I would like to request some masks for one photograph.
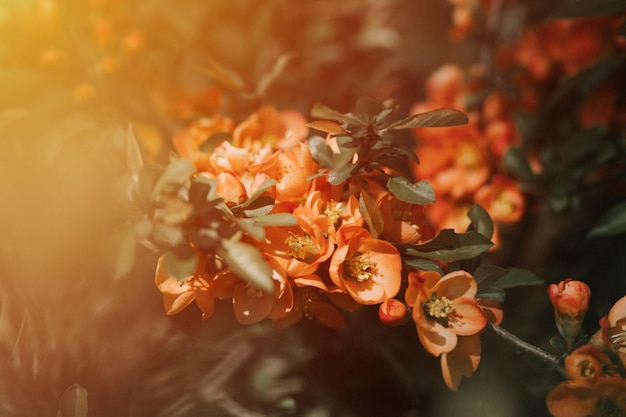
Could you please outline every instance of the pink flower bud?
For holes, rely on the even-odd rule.
[[[381,303],[379,307],[379,318],[382,323],[388,326],[394,327],[402,325],[408,321],[410,316],[408,307],[402,302],[396,299],[388,299]]]
[[[561,335],[570,346],[575,341],[580,332],[582,321],[588,309],[591,293],[589,287],[583,282],[570,279],[566,279],[558,284],[550,284],[547,291],[552,304],[554,308],[555,319],[558,330]]]

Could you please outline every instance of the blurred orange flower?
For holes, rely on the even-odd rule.
[[[487,211],[494,222],[503,223],[514,223],[521,219],[524,213],[525,205],[525,201],[524,196],[515,182],[508,177],[502,174],[498,174],[493,177],[490,183],[483,185],[476,193],[474,197],[474,202],[480,205]]]
[[[592,383],[584,380],[566,381],[561,383],[547,396],[546,401],[549,412],[555,417],[593,417],[620,416],[626,414],[626,380],[618,375],[602,376]]]
[[[234,123],[231,119],[220,116],[215,116],[211,118],[203,118],[195,121],[188,127],[177,133],[173,139],[173,145],[178,155],[191,161],[198,171],[204,171],[216,174],[213,170],[211,161],[212,153],[203,151],[200,146],[215,134],[224,133],[232,133],[235,127]]]

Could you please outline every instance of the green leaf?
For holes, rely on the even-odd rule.
[[[196,253],[189,245],[185,245],[175,250],[169,250],[165,252],[163,262],[164,268],[168,275],[176,278],[177,280],[182,281],[195,273],[197,266],[197,258]]]
[[[429,259],[424,259],[417,258],[413,259],[403,259],[403,263],[407,266],[425,271],[434,271],[439,273],[443,277],[444,273],[438,264],[433,261]]]
[[[194,172],[195,169],[191,161],[185,158],[180,158],[172,155],[168,165],[163,173],[158,179],[155,185],[152,193],[152,197],[155,198],[167,185],[174,184],[181,186],[188,180],[190,175]]]
[[[360,97],[357,102],[357,111],[362,118],[369,121],[373,119],[383,110],[383,106],[381,102],[373,98],[369,97]]]
[[[468,123],[468,118],[463,112],[453,109],[438,109],[424,113],[416,114],[391,124],[384,130],[394,130],[424,127],[442,127],[463,125]]]
[[[468,211],[468,216],[472,222],[468,228],[468,231],[475,231],[481,234],[490,239],[492,238],[494,229],[493,222],[487,211],[481,206],[475,203]]]
[[[333,159],[334,155],[332,150],[325,140],[319,136],[313,136],[308,139],[307,144],[310,151],[314,160],[319,163],[321,167],[326,168],[333,168]]]
[[[578,0],[572,1],[570,0],[563,4],[563,6],[557,9],[552,17],[559,18],[588,17],[616,14],[626,10],[626,5],[623,0]]]
[[[249,218],[245,218],[239,219],[235,218],[234,220],[241,230],[249,235],[255,239],[261,241],[265,239],[265,229],[260,225],[256,224],[256,219]],[[216,234],[216,240],[221,240],[220,234]]]
[[[254,200],[252,204],[247,204],[243,212],[247,217],[254,217],[263,216],[269,214],[273,210],[274,206],[274,199],[268,195],[264,195],[259,197]]]
[[[277,60],[269,73],[263,75],[259,81],[257,85],[256,91],[258,95],[262,96],[266,93],[269,88],[284,71],[289,62],[296,56],[292,53],[287,53],[281,55]]]
[[[320,103],[316,103],[313,107],[311,111],[312,117],[321,119],[330,120],[334,120],[346,124],[350,124],[361,125],[362,121],[357,118],[356,116],[348,114],[343,114],[324,105]]]
[[[502,277],[507,274],[507,270],[503,268],[497,266],[491,265],[482,265],[477,267],[473,275],[479,287],[479,288],[491,286]]]
[[[362,215],[373,237],[377,238],[382,233],[384,226],[384,222],[382,214],[374,198],[369,195],[366,191],[362,190],[359,197],[359,207]]]
[[[487,299],[491,299],[495,300],[499,302],[504,302],[505,300],[506,293],[503,289],[496,287],[491,286],[484,288],[480,289],[475,296],[477,298]]]
[[[494,286],[502,289],[511,288],[522,286],[535,285],[539,285],[544,284],[544,280],[540,279],[532,272],[528,270],[521,268],[508,268],[505,275],[498,279],[493,285]]]
[[[435,202],[435,193],[432,187],[427,181],[423,180],[416,183],[412,183],[405,178],[400,176],[396,176],[389,179],[387,183],[387,188],[394,196],[400,200],[415,204],[429,204]]]
[[[171,225],[163,223],[154,223],[152,230],[152,235],[153,239],[157,242],[157,245],[165,245],[170,247],[174,247],[179,245],[183,240],[184,235],[182,229],[179,225]]]
[[[233,137],[232,133],[228,132],[216,132],[212,134],[198,146],[198,150],[202,152],[208,153],[212,153],[215,149],[217,147],[226,141],[227,142],[231,141]]]
[[[356,165],[349,163],[338,168],[334,168],[330,170],[328,176],[328,180],[331,185],[338,185],[342,183],[351,177],[353,171]]]
[[[87,417],[88,413],[88,394],[85,388],[77,384],[73,384],[63,392],[59,400],[59,406],[57,414],[57,417]]]
[[[195,175],[191,179],[188,195],[191,203],[197,206],[207,201],[210,191],[215,188],[215,179],[210,179],[202,175]]]
[[[271,275],[271,271],[261,252],[254,246],[240,242],[236,239],[222,240],[222,246],[218,249],[218,253],[233,271],[237,275],[259,289],[267,293],[274,294],[274,285]]]
[[[277,184],[277,181],[274,179],[265,179],[258,187],[249,199],[241,205],[235,207],[242,208],[246,208],[250,206],[260,197],[268,190],[273,186]]]
[[[505,167],[505,170],[513,176],[525,182],[533,182],[536,176],[532,171],[529,162],[527,153],[519,146],[510,146],[505,152],[503,156],[503,163]]]
[[[143,166],[143,161],[140,150],[138,142],[135,136],[134,131],[131,124],[129,123],[127,131],[125,138],[125,155],[126,165],[128,169],[131,174],[136,174],[140,171]]]
[[[136,250],[137,244],[137,235],[135,225],[132,225],[124,228],[121,232],[121,241],[118,246],[116,259],[114,267],[113,276],[114,279],[119,279],[127,275],[132,269],[135,263]]]
[[[423,257],[434,260],[451,262],[458,261],[465,259],[470,259],[480,255],[494,245],[488,238],[481,234],[476,232],[471,232],[459,234],[455,233],[453,229],[443,229],[435,238],[418,245],[407,245],[405,250],[408,255]]]
[[[293,214],[289,213],[272,213],[266,215],[254,218],[254,224],[262,226],[292,226],[297,225],[297,218]]]
[[[600,218],[596,224],[588,234],[588,237],[593,237],[612,236],[626,232],[626,202],[619,203],[611,208],[603,215]]]

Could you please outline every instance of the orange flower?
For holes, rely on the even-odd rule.
[[[549,297],[554,308],[555,321],[559,332],[569,345],[575,341],[580,333],[582,321],[587,311],[591,294],[589,287],[584,282],[567,279],[557,284],[550,284],[547,289]]]
[[[413,317],[420,340],[427,351],[435,356],[450,352],[456,347],[459,336],[470,336],[478,333],[486,326],[487,318],[474,298],[477,291],[477,285],[472,275],[464,271],[458,270],[441,277],[435,272],[426,272],[416,277],[417,274],[413,272],[409,274],[410,284],[414,286],[411,290],[407,290],[407,302],[413,302]]]
[[[610,310],[606,318],[603,328],[603,334],[606,345],[619,356],[623,366],[626,366],[626,296],[624,296],[615,303]]]
[[[393,243],[400,244],[410,244],[415,243],[421,239],[426,240],[434,237],[435,233],[434,229],[427,219],[425,206],[419,206],[399,200],[388,193],[378,200],[378,205],[384,220],[384,228],[382,235],[385,239]]]
[[[329,270],[329,274],[332,280],[342,291],[347,293],[356,301],[361,304],[377,304],[394,297],[400,289],[402,264],[399,252],[392,244],[386,241],[373,238],[364,228],[357,226],[345,226],[338,231],[337,242],[338,246],[331,259]]]
[[[463,377],[471,377],[478,367],[481,357],[481,350],[480,333],[468,336],[458,336],[457,342],[455,347],[452,351],[441,354],[441,370],[444,381],[450,390],[457,391]]]
[[[489,214],[494,222],[503,223],[514,223],[521,219],[524,212],[525,206],[524,196],[515,182],[511,179],[499,173],[493,178],[491,182],[482,186],[476,193],[474,197],[474,201],[485,209]]]
[[[211,282],[212,278],[206,273],[206,257],[198,253],[198,260],[195,273],[181,281],[174,277],[168,274],[164,266],[164,256],[161,256],[158,260],[155,278],[155,284],[163,296],[164,307],[167,315],[173,315],[179,313],[195,300],[202,313],[202,320],[210,318],[214,311],[214,296],[212,290]]]
[[[315,190],[309,194],[303,206],[300,206],[295,209],[293,214],[297,214],[301,213],[319,224],[334,242],[336,231],[341,225],[354,225],[363,226],[364,220],[360,213],[359,205],[358,201],[354,195],[350,195],[347,201],[324,200],[324,194],[319,190]]]
[[[325,234],[324,228],[312,220],[302,215],[296,215],[299,224],[292,226],[266,226],[266,240],[262,247],[264,251],[275,259],[285,270],[290,277],[298,277],[315,273],[320,263],[328,259],[333,253],[334,245]]]
[[[584,345],[568,354],[564,362],[565,370],[570,380],[583,380],[593,384],[604,372],[604,367],[611,365],[611,360],[603,351],[592,345]]]
[[[275,289],[274,294],[269,294],[257,288],[250,283],[241,280],[234,286],[232,295],[233,303],[234,315],[237,321],[242,324],[254,324],[266,318],[275,319],[286,317],[293,307],[293,294],[292,289],[287,280],[286,273],[280,265],[272,259],[267,259],[272,271],[272,278],[274,282]]]
[[[211,157],[211,153],[200,150],[200,146],[213,135],[219,133],[232,133],[234,126],[233,121],[227,118],[219,116],[215,116],[211,118],[205,118],[195,121],[187,128],[179,132],[174,136],[173,143],[175,149],[179,156],[190,159],[198,171],[208,171],[215,174],[212,168]]]
[[[555,417],[591,417],[618,416],[626,414],[626,380],[618,375],[602,376],[592,383],[583,380],[567,381],[561,383],[547,396],[546,401],[549,412]]]
[[[274,149],[281,149],[289,147],[296,143],[305,139],[308,134],[307,121],[300,113],[291,110],[279,111],[270,106],[263,106],[236,127],[234,134],[233,145],[248,149],[252,152],[256,152],[259,148],[269,145]]]
[[[304,143],[297,143],[290,147],[279,150],[261,162],[253,165],[248,168],[252,174],[263,173],[278,181],[276,187],[278,199],[286,201],[295,201],[302,200],[309,189],[310,183],[308,178],[315,173],[317,167],[313,160],[310,150]]]
[[[312,274],[292,279],[295,286],[294,289],[294,302],[293,307],[286,316],[274,319],[273,326],[277,328],[285,328],[297,323],[303,318],[318,320],[321,324],[333,328],[341,328],[345,327],[345,319],[343,315],[337,307],[339,306],[348,311],[352,311],[358,308],[346,294],[342,294],[335,289],[329,289],[319,276]]]

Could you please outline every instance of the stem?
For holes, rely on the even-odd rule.
[[[529,353],[548,363],[564,378],[568,378],[566,373],[558,357],[547,352],[542,349],[527,342],[519,338],[501,327],[490,322],[487,322],[487,327],[491,332],[504,339],[518,348],[523,351]]]

